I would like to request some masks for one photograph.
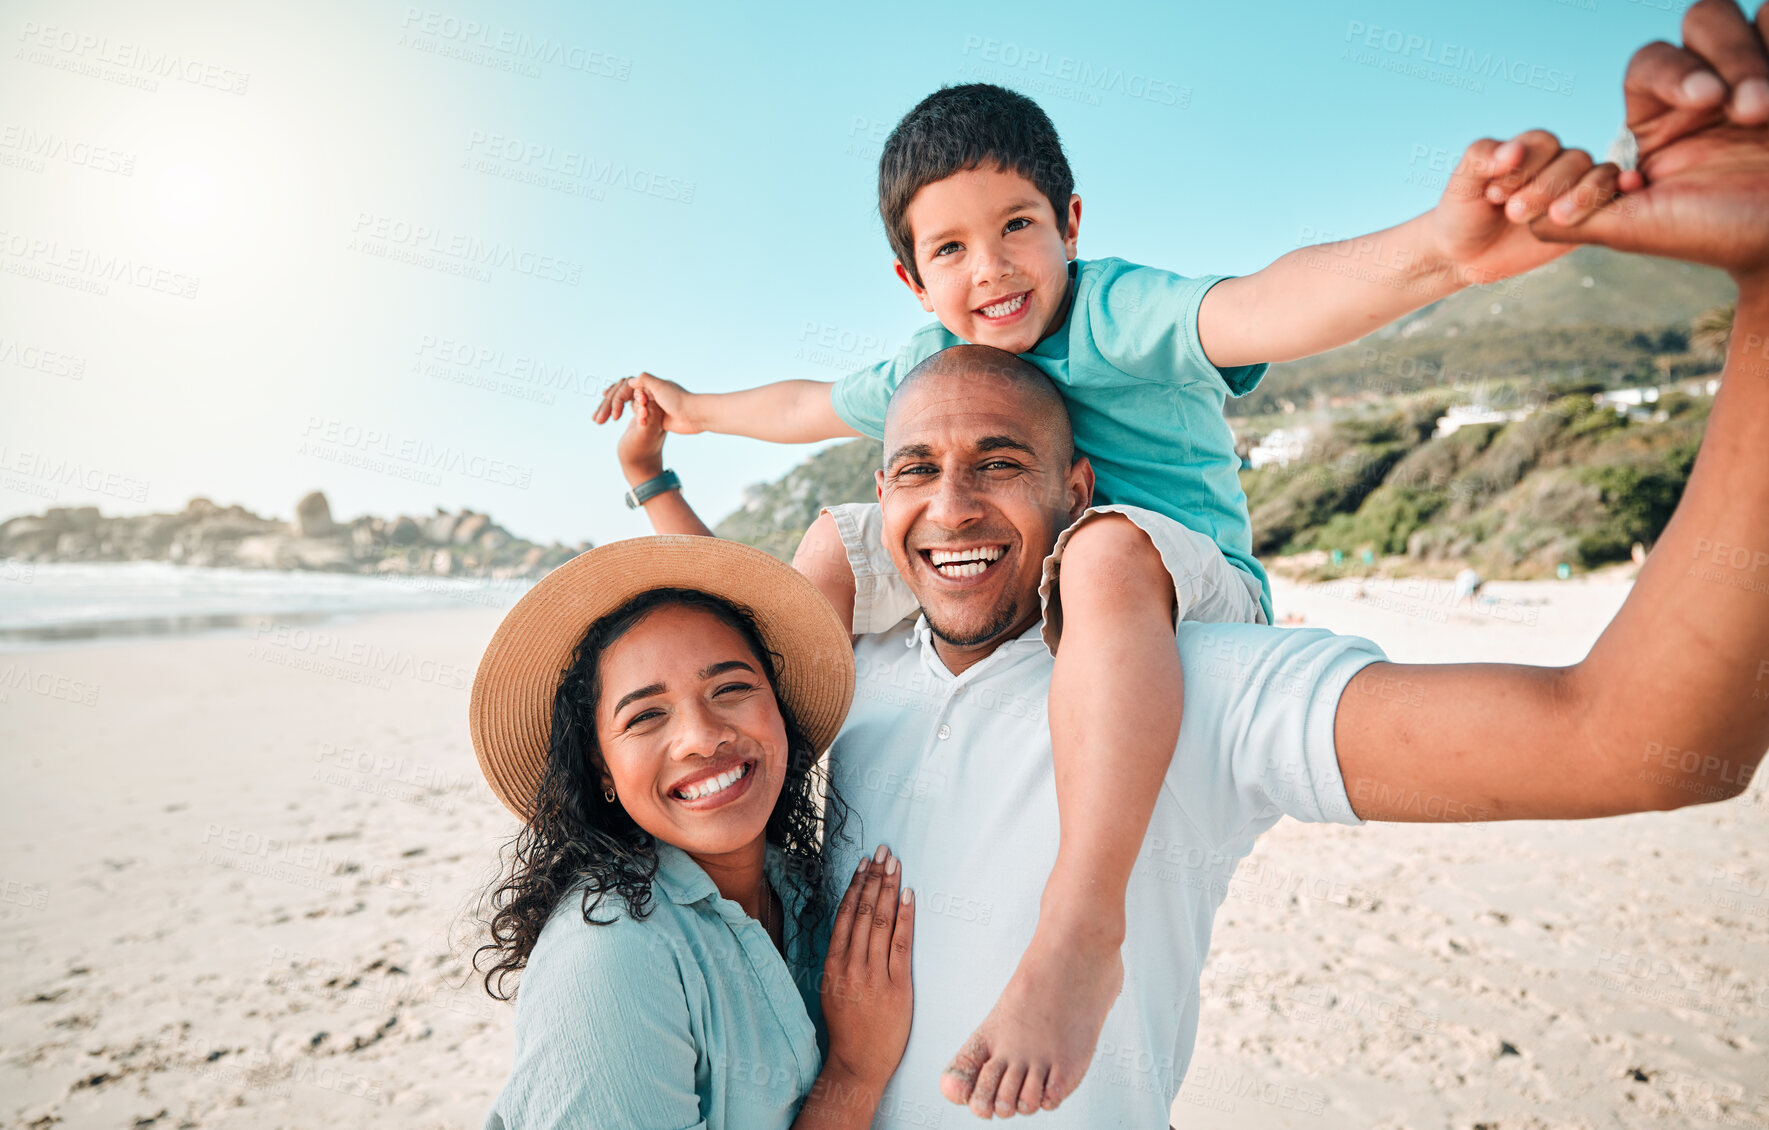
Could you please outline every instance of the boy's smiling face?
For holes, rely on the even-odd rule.
[[[1067,231],[1060,234],[1050,202],[1031,180],[990,163],[923,186],[905,209],[921,284],[898,262],[898,275],[948,330],[964,340],[1016,353],[1026,352],[1058,326],[1066,312],[1069,261],[1075,256],[1081,200],[1073,194],[1068,202]]]

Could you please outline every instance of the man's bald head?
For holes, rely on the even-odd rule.
[[[1060,533],[1082,513],[1092,495],[1093,475],[1087,459],[1076,456],[1068,413],[1058,389],[1039,370],[1013,354],[982,346],[961,346],[942,351],[915,368],[894,391],[884,427],[885,466],[876,474],[884,541],[898,570],[921,605],[944,662],[954,673],[1037,621],[1041,610],[1038,593],[1043,564]]]
[[[907,407],[928,393],[972,392],[985,385],[1010,392],[1017,401],[1028,430],[1046,440],[1063,465],[1072,464],[1075,457],[1072,426],[1065,401],[1053,381],[1033,365],[1015,354],[982,345],[959,345],[935,353],[910,371],[894,392],[887,410],[885,428],[888,435],[901,407]]]

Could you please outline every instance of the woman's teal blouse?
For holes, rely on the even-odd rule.
[[[607,926],[583,922],[581,888],[566,896],[540,934],[516,992],[514,1065],[487,1119],[484,1130],[552,1130],[558,1128],[661,1130],[786,1130],[822,1068],[811,1010],[816,1008],[815,976],[795,976],[760,923],[721,895],[708,875],[682,850],[660,843],[650,912],[641,920],[628,916],[624,901],[610,896],[594,917],[617,919]],[[770,847],[767,867],[784,902],[790,896],[779,878],[782,857]]]

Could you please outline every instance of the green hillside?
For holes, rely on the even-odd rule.
[[[1448,436],[1429,438],[1431,424],[1444,402],[1436,393],[1413,399],[1375,419],[1343,421],[1326,431],[1311,462],[1241,472],[1252,516],[1255,552],[1263,556],[1309,550],[1339,550],[1346,554],[1405,555],[1416,564],[1469,562],[1491,577],[1543,576],[1562,563],[1587,568],[1626,559],[1634,542],[1652,543],[1682,494],[1712,400],[1672,392],[1661,396],[1655,418],[1638,420],[1594,404],[1589,395],[1564,396],[1519,422],[1467,426]]]
[[[1723,272],[1672,260],[1622,254],[1601,248],[1581,247],[1535,271],[1488,287],[1472,287],[1422,309],[1379,333],[1397,336],[1420,332],[1447,333],[1453,326],[1465,330],[1496,326],[1516,331],[1580,325],[1643,328],[1683,325],[1705,309],[1734,300],[1736,287]]]
[[[1558,386],[1589,382],[1608,387],[1662,382],[1711,369],[1688,353],[1688,326],[1701,312],[1735,300],[1735,285],[1721,272],[1663,259],[1622,255],[1599,248],[1580,248],[1536,271],[1492,288],[1470,288],[1408,316],[1358,342],[1305,360],[1274,365],[1254,394],[1227,403],[1230,417],[1249,417],[1302,408],[1321,398],[1377,399],[1440,387],[1511,378],[1537,389],[1536,403]]]
[[[789,562],[797,545],[823,505],[876,500],[873,472],[882,462],[882,446],[875,441],[862,439],[823,449],[776,482],[756,485],[747,491],[744,504],[714,527],[717,535],[750,544]]]

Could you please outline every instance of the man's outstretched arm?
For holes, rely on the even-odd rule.
[[[1453,819],[1570,818],[1599,816],[1723,799],[1743,791],[1769,742],[1769,381],[1769,115],[1749,80],[1769,76],[1762,26],[1752,26],[1728,0],[1702,0],[1685,17],[1685,48],[1655,43],[1636,55],[1626,78],[1630,125],[1641,142],[1644,188],[1572,229],[1540,225],[1539,235],[1719,266],[1739,283],[1739,300],[1722,384],[1685,495],[1622,608],[1581,664],[1558,669],[1505,665],[1371,665],[1352,680],[1340,702],[1334,729],[1340,765],[1353,809],[1365,819],[1417,820],[1425,810]],[[1687,79],[1711,73],[1720,85]]]

